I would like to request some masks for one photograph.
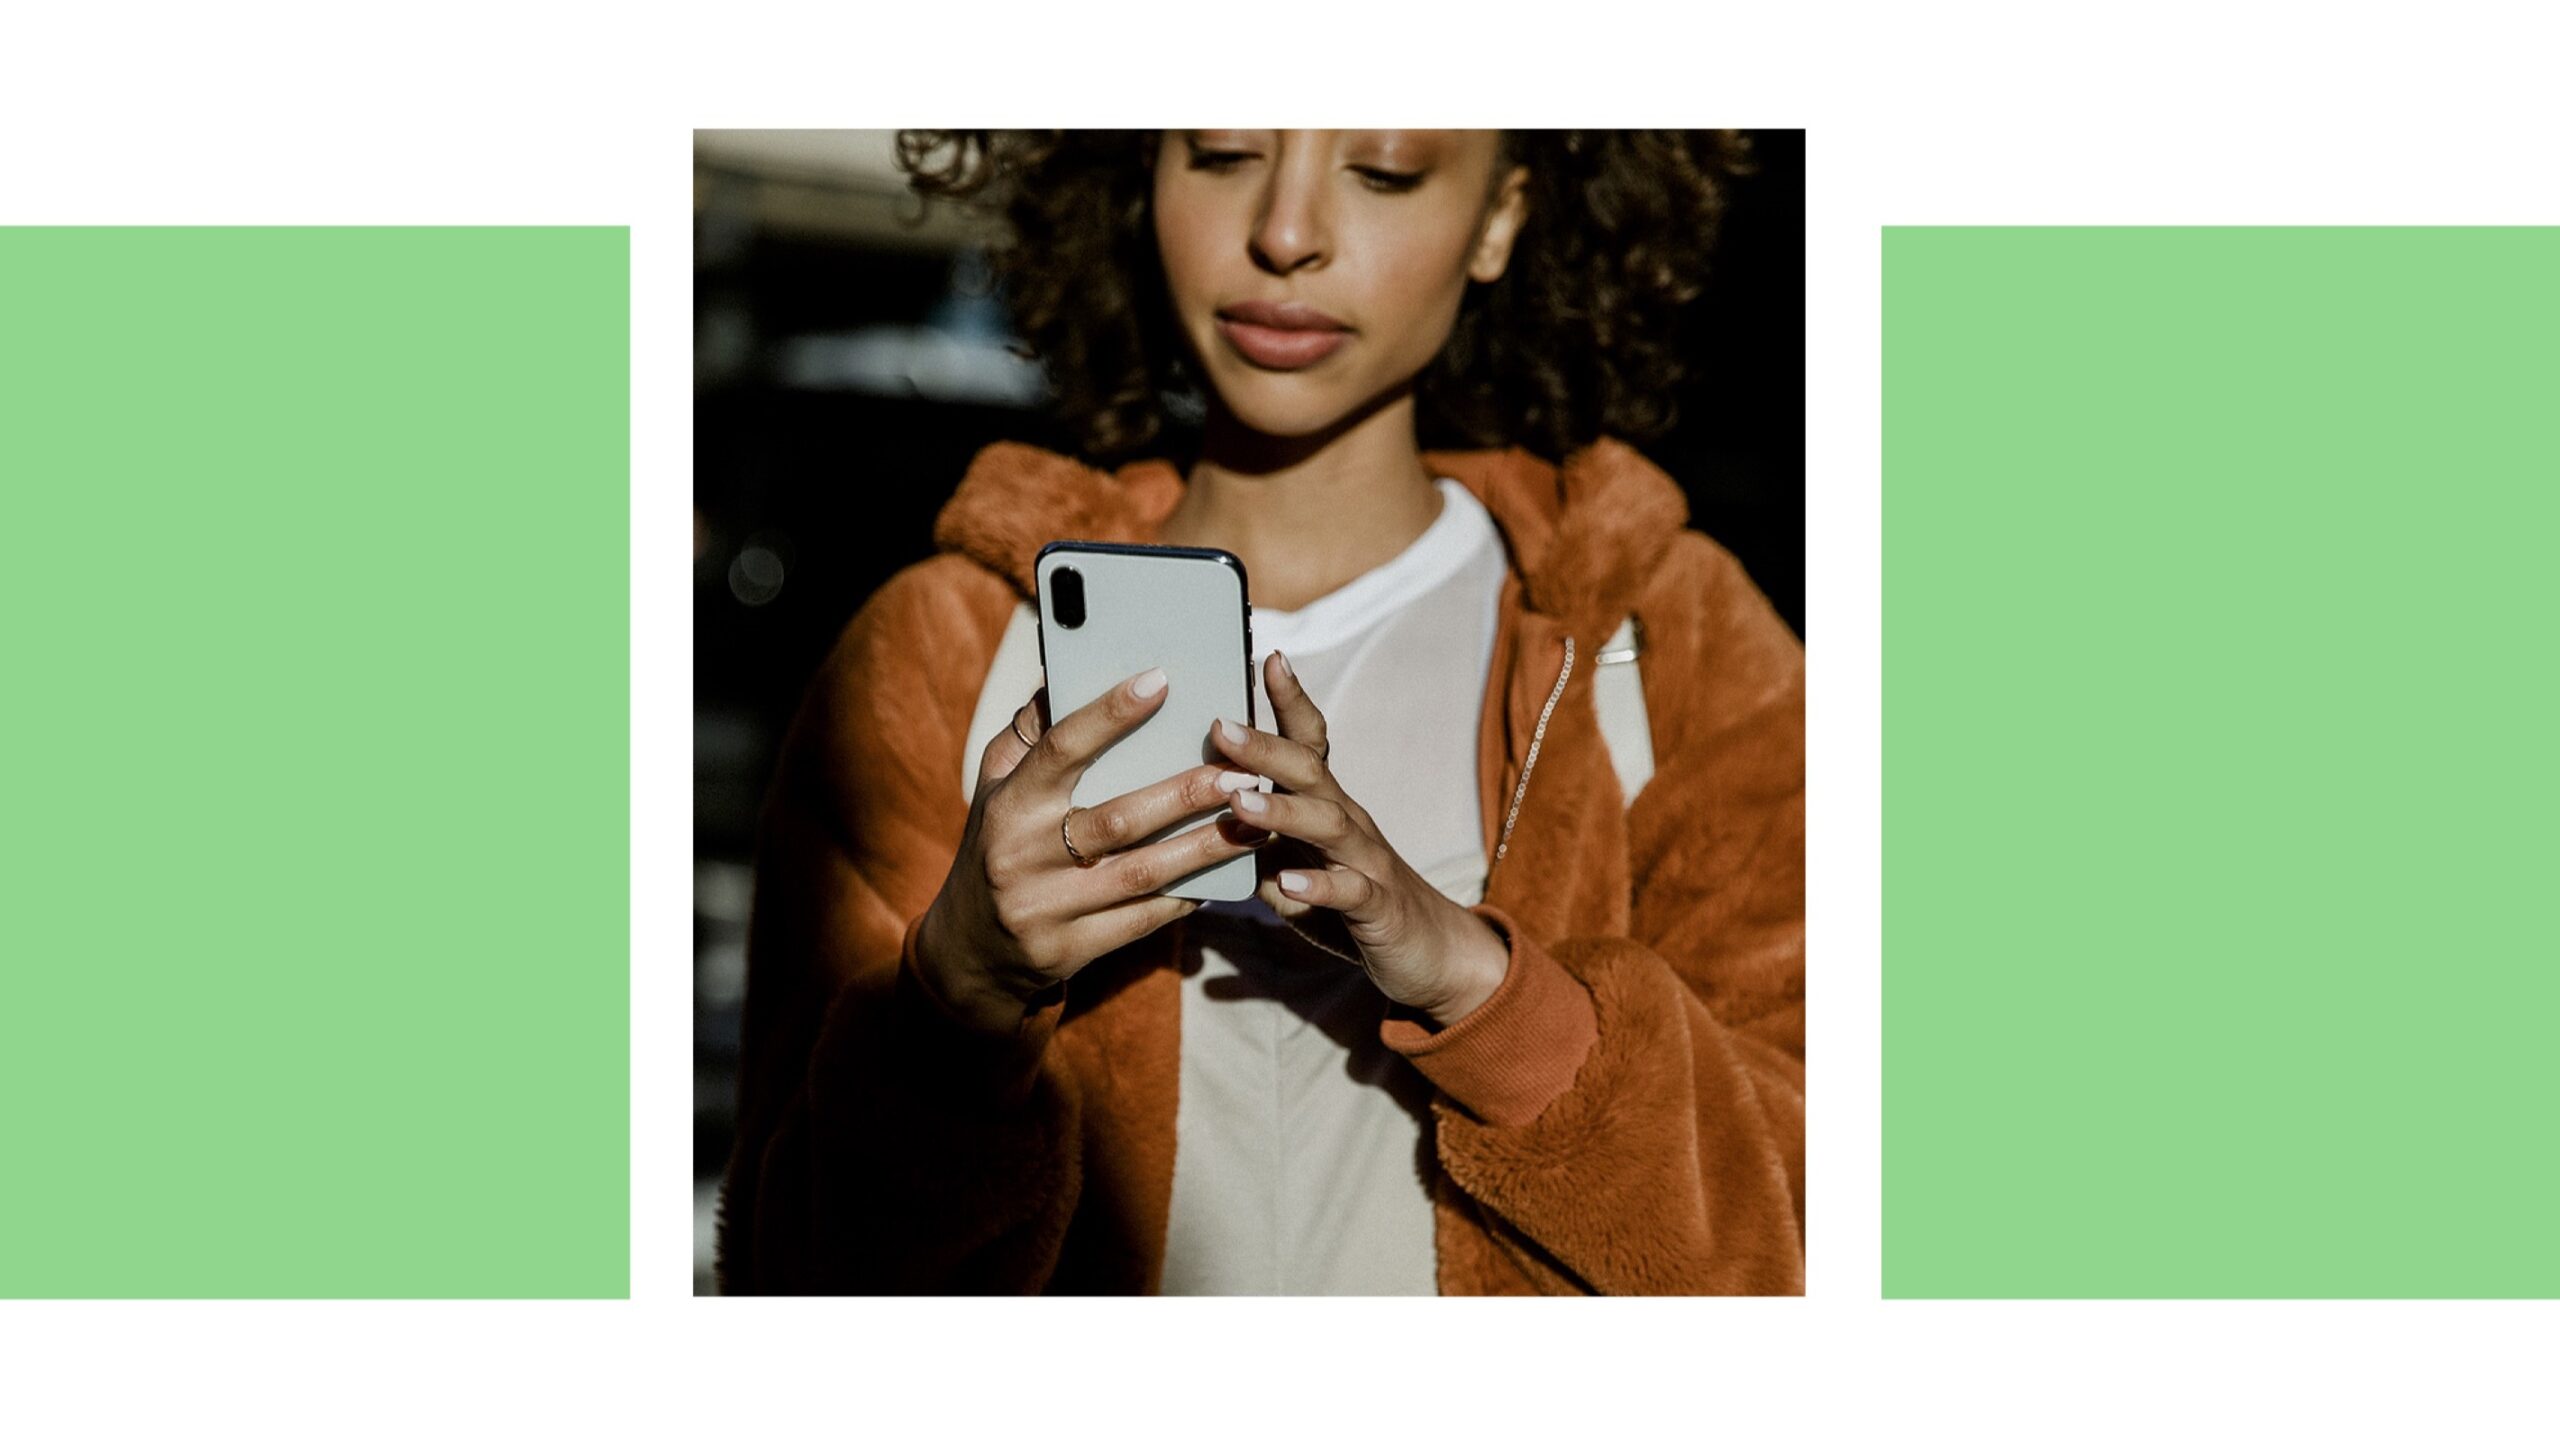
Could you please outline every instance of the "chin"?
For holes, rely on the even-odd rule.
[[[1338,423],[1354,407],[1332,386],[1303,373],[1255,372],[1216,377],[1220,403],[1237,423],[1257,433],[1280,438],[1296,438],[1318,433]]]

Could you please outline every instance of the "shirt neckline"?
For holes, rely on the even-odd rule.
[[[1425,530],[1396,555],[1329,592],[1290,611],[1254,609],[1254,639],[1258,654],[1276,648],[1292,651],[1318,652],[1377,622],[1415,596],[1450,578],[1474,555],[1493,523],[1479,500],[1458,480],[1443,475],[1433,482],[1444,498],[1440,512]]]

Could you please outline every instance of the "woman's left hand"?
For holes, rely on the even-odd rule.
[[[1235,763],[1274,780],[1275,792],[1239,791],[1231,803],[1242,823],[1301,842],[1319,868],[1281,868],[1267,851],[1258,894],[1274,911],[1293,921],[1319,908],[1338,915],[1371,979],[1390,1000],[1420,1010],[1442,1027],[1455,1023],[1490,996],[1508,969],[1508,949],[1494,927],[1429,884],[1397,855],[1366,811],[1343,790],[1330,771],[1325,719],[1277,651],[1265,659],[1263,683],[1281,733],[1238,727],[1231,736],[1224,720],[1212,726],[1213,743]]]

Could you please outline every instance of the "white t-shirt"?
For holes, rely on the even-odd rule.
[[[1186,920],[1175,1166],[1162,1287],[1166,1294],[1433,1294],[1437,1289],[1433,1212],[1424,1179],[1431,1166],[1430,1084],[1376,1038],[1388,1001],[1359,968],[1305,943],[1259,900],[1205,903]],[[1477,776],[1478,727],[1506,564],[1497,527],[1479,501],[1455,479],[1438,478],[1443,507],[1428,529],[1396,557],[1293,612],[1254,610],[1255,686],[1269,650],[1281,649],[1326,717],[1333,772],[1407,863],[1454,902],[1480,902],[1487,874]],[[1266,697],[1255,696],[1262,728],[1276,729]]]

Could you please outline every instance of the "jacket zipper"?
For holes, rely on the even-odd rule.
[[[1507,853],[1507,843],[1540,752],[1545,731],[1552,713],[1571,675],[1575,661],[1575,642],[1569,633],[1564,636],[1565,653],[1563,666],[1541,711],[1524,764],[1523,771],[1516,785],[1502,828],[1492,865],[1497,868]],[[1489,892],[1492,870],[1489,866],[1486,885]]]

